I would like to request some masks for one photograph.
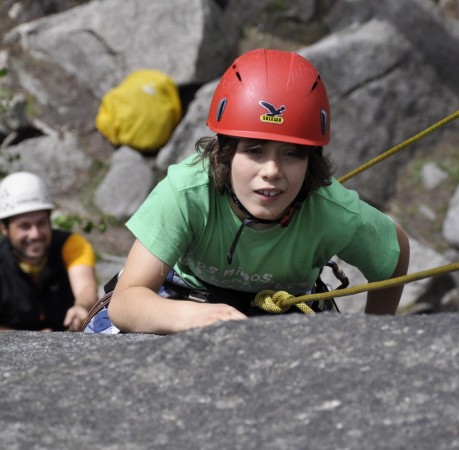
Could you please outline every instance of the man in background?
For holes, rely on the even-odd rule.
[[[53,204],[43,180],[36,175],[28,172],[16,172],[5,177],[0,184],[0,227],[3,237],[0,243],[0,330],[77,331],[87,316],[90,309],[97,300],[97,284],[95,272],[95,255],[91,244],[80,235],[52,228],[50,217]]]

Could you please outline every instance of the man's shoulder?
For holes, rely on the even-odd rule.
[[[68,240],[73,234],[72,232],[54,228],[51,229],[52,234],[50,252],[54,249],[58,250],[62,248]]]
[[[53,240],[55,239],[59,241],[65,242],[73,233],[69,231],[64,230],[55,228],[52,228],[52,236]]]
[[[6,256],[12,253],[11,250],[11,246],[7,237],[3,236],[2,236],[0,240],[0,261],[4,261]]]

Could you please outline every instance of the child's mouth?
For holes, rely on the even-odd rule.
[[[280,191],[272,191],[263,190],[259,191],[256,191],[257,194],[267,197],[274,197],[280,195]]]

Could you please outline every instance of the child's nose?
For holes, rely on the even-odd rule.
[[[279,175],[281,171],[280,165],[278,160],[274,158],[269,158],[263,163],[262,172],[262,176],[271,178]]]

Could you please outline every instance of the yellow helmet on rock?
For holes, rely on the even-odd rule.
[[[24,213],[42,210],[51,210],[54,206],[45,184],[41,178],[35,174],[23,171],[21,172],[16,172],[5,177],[0,184],[0,220]]]

